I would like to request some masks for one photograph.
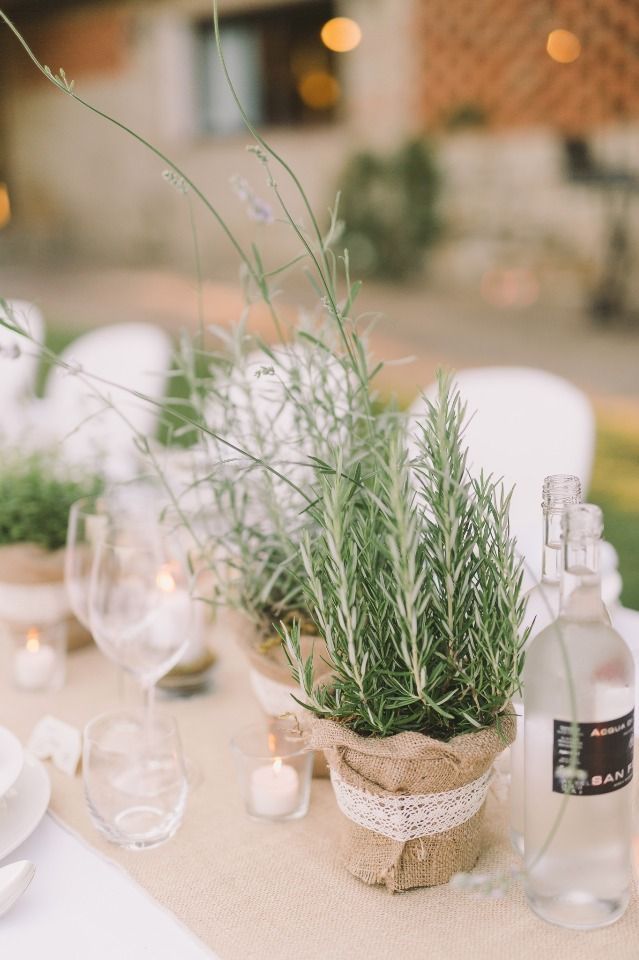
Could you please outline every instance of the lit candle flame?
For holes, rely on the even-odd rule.
[[[272,733],[268,733],[268,746],[270,754],[275,754],[276,750],[276,736]]]
[[[172,593],[176,587],[176,583],[169,566],[165,564],[158,572],[156,579],[156,586],[162,591],[166,593]]]
[[[280,773],[282,769],[282,758],[276,757],[273,764],[273,770],[276,775]]]
[[[40,647],[40,636],[39,632],[35,627],[28,630],[26,637],[26,649],[30,652],[34,653],[38,651]]]

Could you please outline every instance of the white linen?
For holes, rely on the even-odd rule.
[[[169,913],[160,906],[120,868],[106,860],[47,815],[35,832],[6,862],[27,859],[36,864],[36,875],[30,887],[9,913],[0,920],[0,956],[17,960],[34,960],[39,957],[49,960],[188,960],[217,960],[215,956]]]

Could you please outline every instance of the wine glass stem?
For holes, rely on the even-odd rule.
[[[116,666],[116,677],[118,701],[121,706],[125,706],[127,698],[126,693],[126,675],[123,668]]]
[[[153,719],[155,695],[155,684],[151,683],[143,687],[144,704],[145,720],[148,728],[150,731]]]

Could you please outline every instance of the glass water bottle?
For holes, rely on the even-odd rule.
[[[581,484],[579,478],[571,475],[559,474],[545,477],[542,494],[543,528],[542,580],[528,592],[526,599],[526,612],[522,627],[522,632],[531,627],[527,647],[538,633],[557,618],[559,611],[559,602],[561,567],[561,519],[566,507],[581,502]],[[524,854],[524,713],[522,696],[516,693],[512,698],[517,721],[517,734],[510,751],[511,782],[510,787],[510,818],[511,840],[518,853]]]
[[[524,668],[525,739],[525,889],[530,907],[543,919],[562,926],[581,929],[602,927],[619,919],[628,905],[631,884],[632,780],[635,693],[633,657],[621,636],[612,628],[600,596],[599,547],[602,530],[602,512],[592,504],[570,506],[563,516],[564,554],[559,618],[536,637],[528,652]]]

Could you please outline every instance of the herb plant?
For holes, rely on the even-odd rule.
[[[362,394],[347,363],[340,362],[331,350],[328,330],[305,328],[286,346],[259,345],[239,332],[218,331],[225,349],[206,374],[191,382],[190,400],[207,430],[201,434],[186,489],[174,493],[184,521],[193,528],[208,553],[224,557],[229,576],[217,580],[218,601],[244,609],[264,633],[276,633],[272,624],[297,614],[307,621],[300,544],[303,535],[316,536],[315,516],[306,508],[314,500],[318,471],[331,470],[337,448],[349,468],[362,457],[366,448],[368,419]],[[234,441],[234,452],[216,437]],[[251,449],[252,458],[241,455],[241,449]]]
[[[465,408],[447,376],[440,374],[438,399],[428,403],[426,417],[418,426],[418,455],[409,463],[403,427],[392,419],[380,433],[364,472],[354,478],[341,469],[322,479],[321,495],[312,510],[321,533],[313,545],[307,537],[302,546],[308,608],[325,642],[333,678],[330,684],[314,688],[311,658],[302,662],[298,629],[282,627],[288,655],[308,699],[307,707],[318,716],[340,721],[362,735],[388,736],[405,731],[419,731],[442,740],[498,722],[518,684],[522,661],[520,628],[525,608],[521,593],[522,573],[508,529],[509,496],[490,477],[470,477],[462,437]]]
[[[96,476],[73,476],[51,454],[35,453],[25,457],[14,455],[5,455],[0,466],[0,546],[25,542],[38,544],[48,550],[55,550],[65,546],[69,511],[72,504],[81,497],[99,493],[102,487],[102,479]]]

